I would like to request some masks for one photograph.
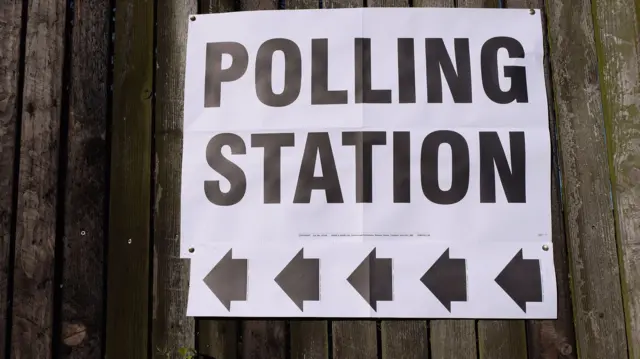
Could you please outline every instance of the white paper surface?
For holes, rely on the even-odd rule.
[[[550,144],[543,64],[543,40],[539,10],[531,15],[528,9],[363,8],[357,9],[258,11],[203,15],[190,22],[187,48],[181,212],[181,257],[192,259],[188,316],[313,317],[556,318],[556,289],[551,240],[550,171]],[[285,39],[290,64],[294,64],[299,50],[300,78],[299,93],[293,103],[269,107],[260,100],[256,86],[270,77],[257,75],[259,49],[268,39]],[[356,38],[370,39],[371,88],[390,90],[390,103],[357,103],[356,81],[369,70],[356,64]],[[366,186],[357,186],[358,173],[366,173],[368,167],[355,164],[368,156],[343,143],[345,132],[376,132],[380,143],[371,147],[371,203],[357,201]],[[246,259],[246,290],[242,296],[229,279],[214,285],[221,300],[204,280],[230,249],[230,259]],[[318,48],[312,49],[312,39],[326,39],[328,90],[346,90],[346,104],[312,104],[312,87],[321,84]],[[271,59],[272,98],[296,88],[296,66],[285,68],[285,57],[280,50],[271,55],[263,50],[263,58]],[[460,281],[447,289],[432,289],[419,280],[448,247],[450,259],[464,259],[463,276],[440,270],[435,282]],[[374,248],[377,258],[391,258],[371,265],[369,296],[392,299],[367,302],[347,279]],[[526,71],[526,102],[496,103],[484,91],[497,81],[502,92],[524,83],[510,81],[517,68]],[[301,248],[307,261],[297,280],[287,277],[289,288],[306,299],[302,310],[274,280]],[[427,87],[437,77],[426,69],[434,63],[436,40],[441,38],[462,85],[450,84],[444,68],[440,73],[442,86]],[[299,203],[305,196],[303,163],[315,169],[311,176],[330,178],[332,163],[336,166],[332,196],[341,203],[328,203],[324,189],[312,190],[308,203]],[[280,185],[265,185],[265,150],[255,142],[279,134],[283,144],[279,161],[270,161],[268,169],[276,172],[280,163]],[[207,43],[236,42],[236,58],[224,53],[217,78],[211,58],[207,73]],[[524,311],[495,280],[520,249],[524,255],[507,277],[517,298],[528,298]],[[219,181],[221,191],[243,194],[222,206],[207,198],[206,181]],[[504,49],[492,51],[487,43],[501,37],[521,46],[520,58]],[[246,185],[232,184],[221,169],[227,160],[241,169]],[[510,170],[524,175],[502,180],[491,152],[504,155]],[[223,146],[217,159],[207,155],[207,147],[222,138],[238,142],[235,155],[229,146]],[[451,301],[450,310],[435,297],[462,285],[464,300]],[[205,91],[210,95],[216,78],[221,80],[219,106],[205,107]],[[467,48],[471,99],[455,101],[452,93],[465,94],[465,52]],[[222,261],[230,265],[208,279],[233,278],[225,271],[242,270],[243,261]],[[414,56],[399,56],[399,38],[412,39]],[[304,155],[308,142],[325,144],[318,157]],[[414,79],[415,101],[411,101],[411,86],[399,85],[399,77]],[[505,187],[515,194],[521,185],[523,196],[507,198]],[[486,200],[489,189],[495,187],[495,203]],[[492,136],[499,138],[502,150],[490,143]],[[402,145],[407,145],[409,159],[400,155]],[[308,283],[320,284],[315,294]],[[455,144],[437,145],[439,138]],[[453,290],[448,297],[459,298],[461,294]],[[518,138],[525,140],[522,148],[516,143]],[[233,63],[241,72],[232,74]],[[404,160],[409,166],[400,172]],[[441,94],[442,102],[432,101]]]

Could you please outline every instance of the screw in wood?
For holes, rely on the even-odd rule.
[[[196,16],[191,16],[190,19],[191,21],[195,21],[196,20]]]
[[[545,245],[542,246],[542,248],[544,251],[548,251],[549,250],[549,246],[545,244]]]
[[[535,10],[534,9],[530,9],[530,14],[533,15],[535,14]]]
[[[193,248],[189,248],[188,250],[190,253],[194,253],[195,249]]]

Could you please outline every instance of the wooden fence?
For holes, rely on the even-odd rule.
[[[640,358],[640,82],[639,3],[629,0],[504,0],[280,0],[119,0],[0,0],[0,359],[99,358],[119,359],[182,358],[180,348],[196,348],[202,358],[243,359],[463,359],[576,358],[601,359]],[[188,15],[193,13],[346,6],[543,7],[548,46],[547,71],[553,145],[553,235],[558,286],[559,320],[534,321],[412,320],[359,321],[339,320],[221,320],[185,317],[189,262],[178,258],[183,77]]]

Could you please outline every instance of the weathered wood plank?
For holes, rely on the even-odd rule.
[[[320,321],[297,320],[290,322],[290,354],[291,359],[329,359],[329,346],[328,329],[327,321]]]
[[[197,350],[200,354],[216,358],[238,358],[240,351],[240,333],[241,321],[232,319],[224,320],[201,318],[196,318],[196,334],[198,346]],[[199,0],[199,13],[215,13],[230,12],[235,10],[239,10],[240,5],[238,1],[230,0]]]
[[[564,0],[547,2],[550,53],[560,145],[564,199],[565,225],[570,258],[570,265],[578,354],[579,358],[627,358],[627,352],[619,270],[610,192],[608,167],[603,126],[602,103],[598,80],[598,68],[594,40],[594,33],[590,2]]]
[[[199,354],[215,358],[238,358],[239,338],[239,321],[235,320],[221,320],[199,319],[196,323],[197,330],[196,333],[198,345],[197,349]]]
[[[114,76],[111,159],[107,293],[106,357],[111,358],[148,358],[149,293],[151,192],[152,88],[153,82],[154,4],[153,0],[116,0],[114,59]]]
[[[572,307],[569,286],[569,273],[567,257],[567,248],[562,215],[562,207],[559,183],[559,155],[557,150],[555,113],[553,101],[552,85],[550,75],[548,44],[545,43],[544,67],[547,90],[547,95],[549,110],[550,133],[552,145],[551,184],[552,239],[553,243],[558,302],[558,320],[527,321],[527,346],[529,359],[542,359],[553,358],[572,359],[576,358],[575,345],[575,337],[572,318]],[[546,43],[547,36],[544,0],[507,0],[507,8],[536,8],[543,10],[542,19],[543,34]]]
[[[179,253],[181,160],[182,138],[184,73],[189,15],[197,13],[197,0],[163,0],[157,2],[156,16],[157,34],[155,94],[156,98],[155,115],[155,173],[151,174],[155,177],[154,229],[153,284],[152,335],[152,356],[156,359],[176,358],[180,348],[195,348],[195,320],[185,315],[187,306],[189,282],[189,263],[187,259],[181,259]]]
[[[61,344],[59,356],[63,358],[76,359],[101,356],[103,325],[103,280],[105,199],[106,187],[105,181],[107,160],[106,127],[108,111],[109,73],[108,65],[110,60],[109,48],[112,12],[109,0],[98,0],[91,3],[79,2],[74,6],[70,65],[72,75],[69,91],[68,150],[65,192],[65,216],[63,245],[64,261],[62,280]]]
[[[13,211],[14,185],[14,170],[16,150],[17,129],[21,108],[19,107],[21,92],[19,78],[21,55],[20,48],[23,2],[19,0],[5,0],[0,5],[0,69],[0,174],[0,224],[0,359],[5,359],[5,347],[9,320],[8,315],[8,305],[11,299],[8,295],[11,272],[10,265]]]
[[[198,349],[200,353],[214,357],[231,358],[239,357],[235,353],[239,350],[240,357],[247,359],[284,359],[287,351],[287,326],[285,321],[247,321],[239,322],[231,320],[214,320],[202,318],[198,322]],[[248,10],[262,10],[277,9],[277,0],[241,0],[237,1],[227,0],[203,0],[200,4],[201,13],[211,13]],[[238,349],[238,334],[240,334],[240,344]]]
[[[477,356],[476,333],[476,326],[474,320],[432,320],[428,322],[429,330],[429,345],[432,358],[437,359],[475,359]],[[455,4],[453,0],[414,0],[414,6],[427,7],[454,7]]]
[[[638,38],[640,34],[640,26],[637,14],[638,1],[630,0],[607,1],[595,0],[592,7],[594,13],[596,40],[603,105],[613,189],[616,220],[616,232],[618,237],[623,273],[622,287],[627,323],[627,333],[630,358],[640,358],[640,169],[640,52]]]
[[[57,195],[60,134],[60,122],[63,94],[64,40],[66,4],[60,1],[31,1],[28,5],[28,20],[26,34],[25,72],[22,114],[15,255],[11,354],[12,358],[51,358],[54,285],[55,251],[57,212]]]
[[[287,349],[286,335],[287,329],[286,322],[282,321],[252,320],[248,320],[243,322],[241,345],[242,345],[242,359],[286,359]]]
[[[315,321],[309,320],[295,320],[290,322],[290,359],[329,359],[329,332],[328,321],[324,320],[319,320]],[[319,7],[319,0],[286,0],[286,9],[314,9]]]
[[[333,359],[366,359],[377,358],[377,328],[375,320],[359,320],[355,321],[347,320],[337,320],[332,322],[333,330]]]
[[[381,347],[382,359],[429,359],[429,335],[426,320],[414,320],[390,321],[388,320],[381,323]]]

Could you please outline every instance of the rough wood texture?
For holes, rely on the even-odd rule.
[[[201,319],[197,321],[197,333],[198,351],[201,355],[216,358],[238,358],[239,336],[238,337],[239,329],[239,321],[235,320],[217,320]]]
[[[154,266],[152,324],[152,357],[158,359],[176,358],[180,348],[195,348],[195,318],[185,316],[188,298],[189,278],[189,261],[179,257],[181,159],[185,60],[189,15],[197,13],[197,0],[162,0],[157,3],[157,43],[155,92],[156,96],[155,117],[155,174],[154,233]]]
[[[371,320],[359,320],[355,321],[347,320],[338,320],[332,322],[333,328],[333,359],[366,359],[377,358],[377,329],[375,321]]]
[[[603,102],[604,118],[606,129],[614,197],[617,232],[624,276],[622,284],[627,324],[627,332],[630,358],[640,358],[640,169],[640,69],[639,58],[640,52],[638,38],[640,31],[638,15],[631,10],[639,5],[632,0],[606,1],[598,0],[593,2],[597,52],[600,65],[600,79]]]
[[[20,160],[15,254],[11,358],[51,358],[54,282],[57,203],[60,121],[63,93],[62,88],[65,20],[66,12],[65,1],[29,1],[26,40],[25,72],[21,129]]]
[[[478,352],[476,341],[476,324],[474,320],[453,320],[449,321],[443,320],[432,320],[430,323],[430,344],[432,359],[476,359]]]
[[[599,87],[591,8],[589,2],[573,0],[547,1],[551,64],[560,144],[566,233],[569,251],[578,356],[584,359],[609,358],[613,359],[627,358],[627,349],[616,244],[610,194],[609,175],[603,127],[602,105]]]
[[[70,65],[72,76],[69,91],[68,153],[65,193],[65,220],[63,244],[64,262],[62,277],[62,299],[60,356],[69,359],[97,358],[101,356],[103,325],[103,280],[105,197],[98,194],[106,193],[105,172],[107,163],[106,128],[108,109],[108,75],[110,31],[111,7],[108,0],[99,0],[91,3],[77,2],[74,7]]]
[[[381,347],[382,359],[429,359],[429,337],[427,321],[423,320],[404,320],[402,321],[382,321],[381,326]]]
[[[327,321],[294,320],[290,322],[290,359],[329,359],[329,342]]]
[[[285,359],[287,354],[286,331],[286,323],[282,321],[248,320],[243,322],[242,337],[241,341],[242,349],[242,359]]]
[[[0,176],[0,359],[5,359],[5,350],[8,320],[7,311],[11,298],[8,297],[9,279],[11,275],[10,260],[13,212],[12,207],[15,194],[13,190],[16,184],[13,180],[17,134],[15,129],[18,124],[20,94],[19,73],[21,30],[23,3],[19,0],[4,0],[0,5],[0,68],[0,172],[3,176]]]
[[[153,0],[116,0],[114,59],[114,78],[111,159],[107,292],[106,355],[108,359],[129,358],[148,358],[148,347],[149,297],[151,189],[152,88],[153,82],[154,4]]]
[[[556,139],[556,125],[549,60],[548,46],[545,46],[544,65],[549,111],[550,134],[552,146],[551,184],[552,237],[554,252],[555,271],[557,284],[558,308],[558,320],[527,321],[528,359],[576,359],[575,342],[575,337],[572,319],[572,309],[570,293],[569,273],[567,257],[567,247],[562,218],[562,207],[559,180],[559,163]],[[506,6],[510,8],[537,8],[543,11],[542,17],[543,37],[547,39],[545,8],[543,0],[509,0]]]

